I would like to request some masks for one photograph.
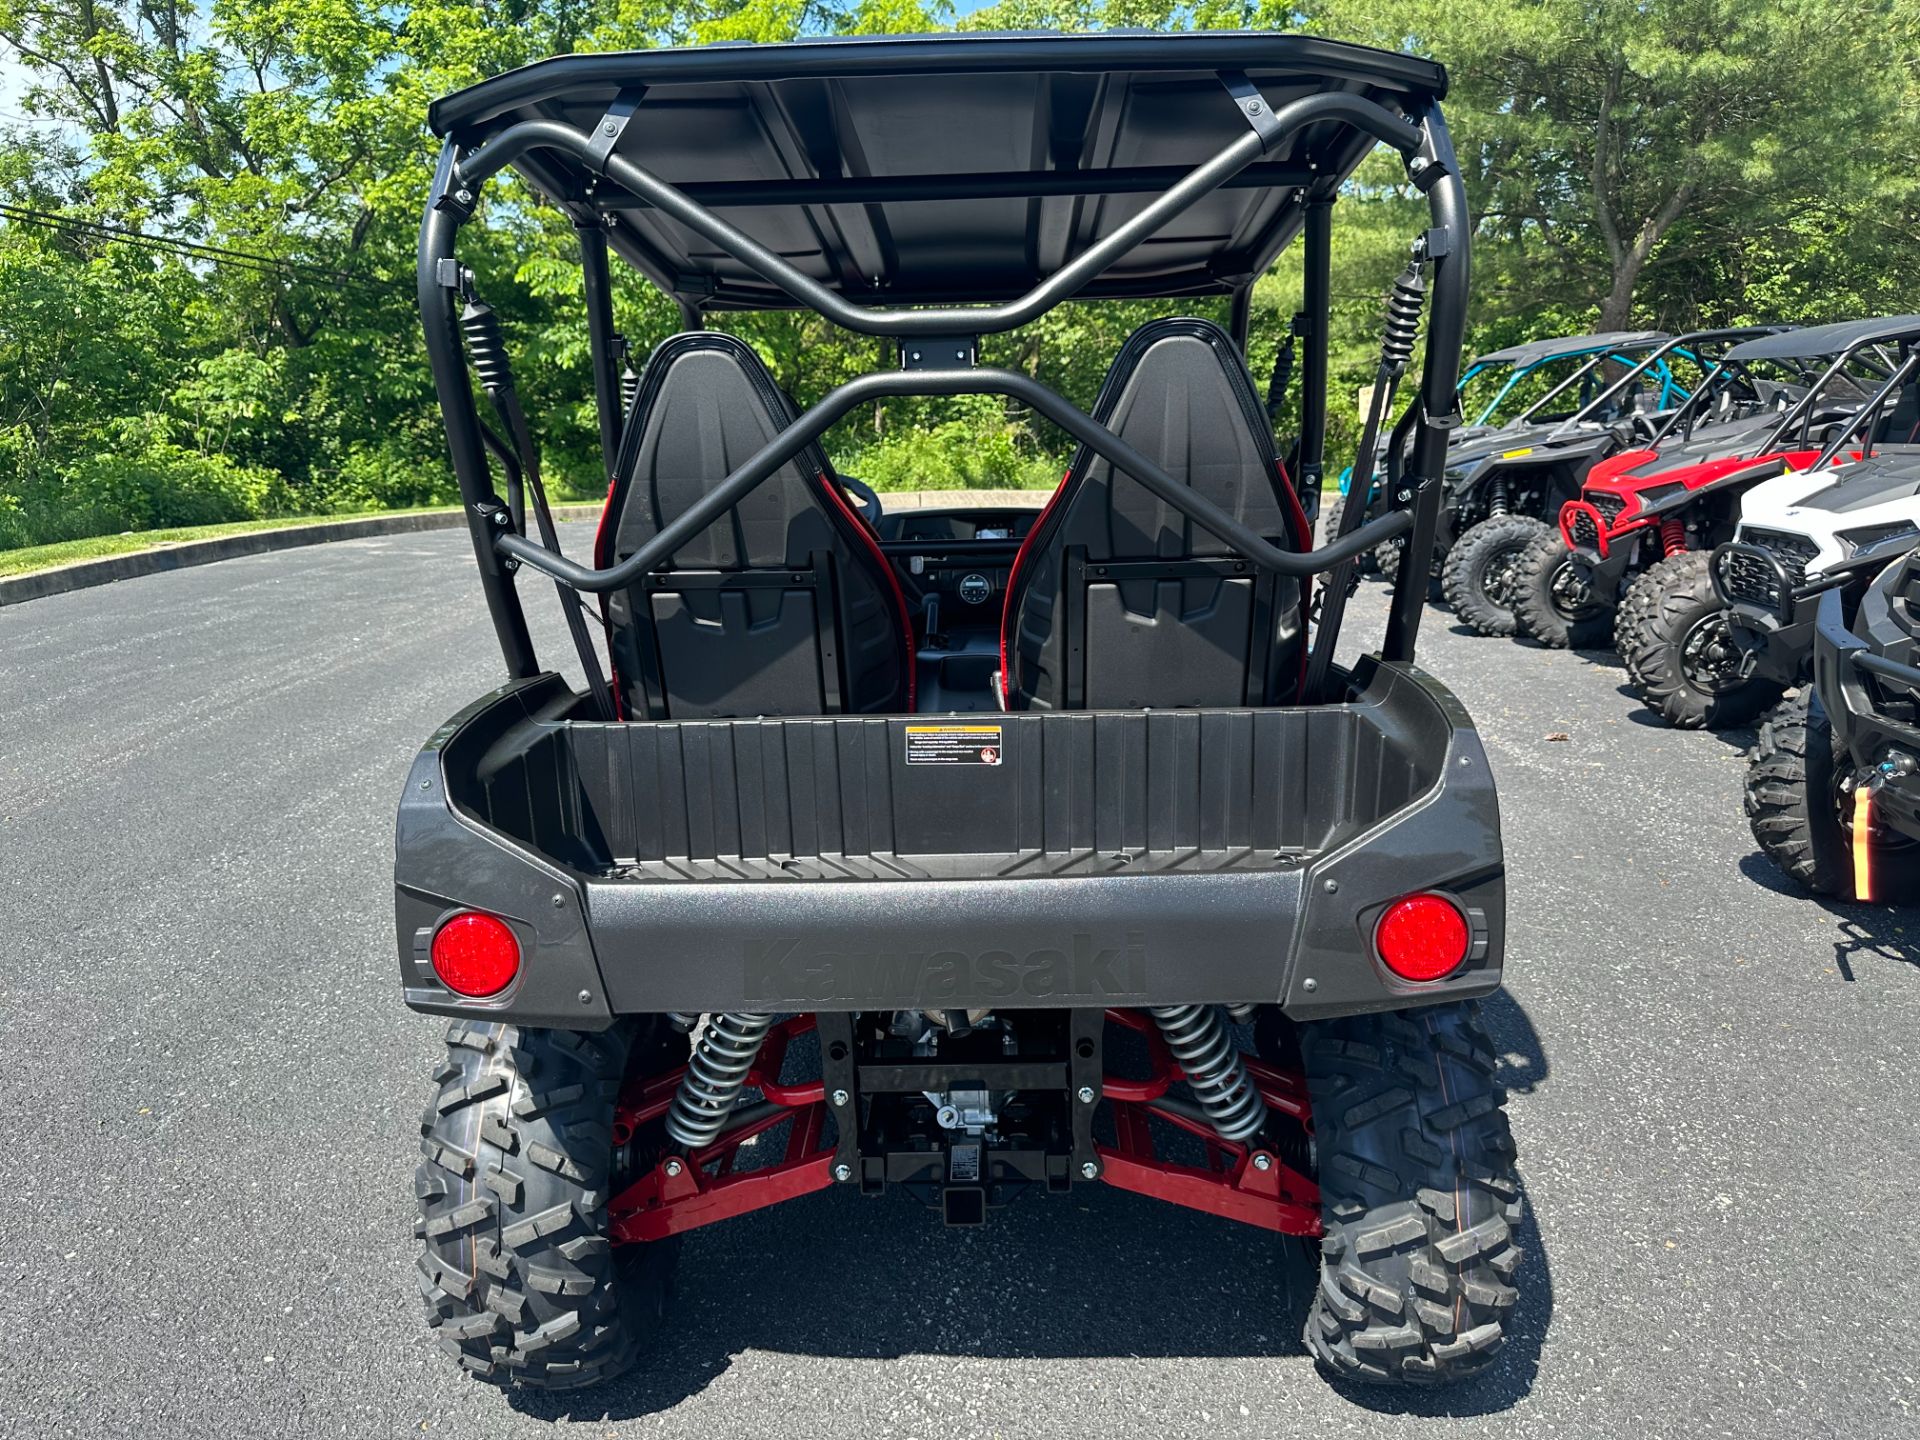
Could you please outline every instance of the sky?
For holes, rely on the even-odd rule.
[[[26,73],[16,60],[8,56],[0,56],[0,122],[11,123],[23,118],[18,106],[19,98],[25,87]]]
[[[18,60],[8,54],[0,54],[0,125],[17,124],[27,119],[22,110],[20,102],[28,83],[28,73]],[[968,15],[982,8],[990,0],[952,0],[955,17]]]

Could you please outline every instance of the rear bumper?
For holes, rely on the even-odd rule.
[[[568,720],[573,698],[553,675],[514,684],[467,708],[427,742],[409,778],[396,833],[396,938],[408,1005],[425,1012],[594,1029],[622,1012],[1134,1006],[1194,1002],[1277,1003],[1299,1018],[1435,1003],[1489,993],[1500,985],[1504,932],[1504,875],[1496,796],[1483,747],[1458,701],[1417,669],[1362,661],[1357,701],[1312,709],[818,719],[612,725]],[[1398,980],[1373,957],[1372,926],[1393,899],[1423,888],[1449,893],[1469,916],[1474,949],[1453,977],[1425,986]],[[522,941],[520,978],[495,1000],[465,1001],[440,986],[427,959],[432,933],[449,914],[469,907],[501,916]],[[997,763],[927,763],[905,728],[982,723],[998,728]]]

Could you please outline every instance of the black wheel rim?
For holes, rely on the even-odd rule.
[[[1488,598],[1502,608],[1512,608],[1517,587],[1518,562],[1525,546],[1518,544],[1511,544],[1494,551],[1489,557],[1484,575],[1483,588]]]
[[[1738,688],[1742,681],[1740,673],[1741,655],[1733,640],[1724,612],[1715,611],[1695,621],[1683,635],[1680,648],[1681,673],[1689,686],[1700,693],[1717,696]]]
[[[1594,599],[1592,587],[1584,572],[1568,558],[1562,558],[1555,567],[1549,579],[1550,604],[1557,615],[1568,623],[1578,622],[1594,617],[1601,609]]]

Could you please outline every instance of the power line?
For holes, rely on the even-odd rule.
[[[15,222],[74,233],[194,259],[232,265],[258,273],[276,275],[293,272],[332,283],[345,283],[355,278],[346,272],[223,246],[171,238],[111,224],[0,202],[0,216]]]
[[[285,273],[275,267],[232,259],[203,255],[191,243],[169,241],[161,237],[116,235],[62,218],[46,219],[31,212],[18,213],[17,208],[0,204],[0,216],[18,223],[111,243],[127,244],[137,249],[189,259],[215,262],[264,275],[279,277]]]

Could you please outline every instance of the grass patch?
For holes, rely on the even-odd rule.
[[[406,514],[458,508],[442,506],[255,520],[98,536],[38,546],[0,551],[0,576],[17,575],[74,563],[240,533],[329,523],[372,515]]]

